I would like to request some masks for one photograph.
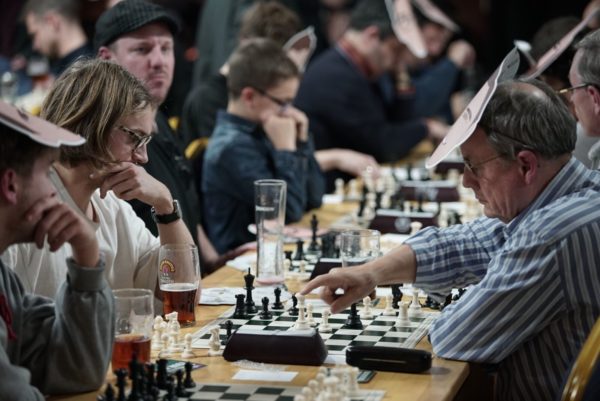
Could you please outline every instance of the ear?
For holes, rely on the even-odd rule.
[[[55,30],[59,30],[58,29],[60,25],[60,16],[56,13],[52,11],[49,11],[43,16],[44,22],[50,26]]]
[[[517,162],[519,165],[519,170],[524,182],[527,184],[531,184],[537,176],[538,172],[539,164],[538,157],[533,151],[527,150],[521,150],[516,154]]]
[[[374,25],[370,25],[372,26],[369,26],[363,30],[363,34],[366,40],[368,40],[370,44],[373,41],[379,41],[380,39],[380,31],[378,27]]]
[[[239,98],[241,100],[245,103],[252,103],[256,97],[258,95],[257,94],[256,90],[251,87],[244,87],[241,92]]]
[[[100,59],[107,60],[111,60],[114,58],[113,55],[112,51],[107,47],[105,46],[101,46],[98,50],[98,54],[97,54]]]
[[[600,116],[600,89],[597,87],[593,85],[589,85],[586,89],[588,93],[592,99],[593,107],[594,114],[597,116]]]
[[[8,169],[1,173],[0,178],[0,197],[10,205],[15,205],[19,197],[19,192],[20,188],[19,181],[19,177],[15,170],[11,169]]]

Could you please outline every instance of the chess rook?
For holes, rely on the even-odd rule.
[[[112,370],[122,369],[128,369],[129,363],[133,354],[135,354],[140,363],[145,363],[150,361],[151,341],[150,337],[136,334],[125,334],[121,335],[117,335],[114,342],[112,358]]]
[[[163,295],[163,310],[165,315],[174,311],[178,313],[178,322],[183,326],[191,326],[195,321],[195,316],[194,312],[195,302],[198,290],[198,286],[193,283],[173,283],[161,285],[161,291]]]

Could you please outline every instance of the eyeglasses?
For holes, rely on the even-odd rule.
[[[262,95],[266,97],[273,102],[280,106],[282,110],[284,110],[292,105],[292,101],[287,100],[283,100],[277,97],[273,96],[269,94],[265,91],[261,89],[254,87],[252,88]]]
[[[595,84],[589,83],[581,83],[581,84],[562,89],[557,91],[556,93],[561,94],[566,94],[570,92],[572,92],[578,89],[583,88],[590,86],[592,86],[598,88]]]
[[[128,134],[134,145],[133,150],[134,152],[145,145],[146,145],[152,140],[153,136],[152,134],[146,135],[142,135],[124,126],[119,126],[116,128]]]
[[[484,160],[475,164],[473,164],[469,161],[468,160],[464,160],[464,165],[467,170],[471,172],[474,176],[478,177],[479,168],[483,165],[489,162],[499,158],[503,156],[501,155],[496,155],[492,157]]]

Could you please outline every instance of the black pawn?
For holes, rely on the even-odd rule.
[[[167,360],[165,359],[160,359],[158,360],[157,361],[157,365],[156,386],[160,389],[165,390],[167,387]]]
[[[292,316],[298,316],[299,312],[298,308],[297,307],[298,301],[295,295],[292,295],[292,306],[288,311],[289,315]]]
[[[273,315],[268,309],[269,299],[268,297],[263,297],[262,300],[262,310],[259,317],[264,320],[268,320],[272,319]]]
[[[125,389],[127,384],[127,375],[128,373],[126,369],[119,369],[114,372],[117,378],[116,384],[117,384],[118,393],[117,397],[117,401],[125,401],[126,399]]]
[[[363,197],[359,202],[359,208],[357,212],[357,217],[363,217],[364,209],[366,205],[366,199]]]
[[[245,295],[241,294],[238,294],[234,297],[236,297],[236,305],[235,310],[232,316],[232,318],[237,319],[244,319],[247,317],[245,309]]]
[[[293,251],[290,250],[286,250],[284,251],[285,259],[290,260],[291,263],[292,259]]]
[[[183,384],[185,388],[192,388],[196,386],[196,384],[192,378],[191,374],[193,366],[191,362],[186,362],[184,366],[186,375]]]
[[[312,252],[317,252],[319,249],[317,241],[318,221],[318,220],[315,214],[313,214],[312,217],[310,224],[311,224],[312,235],[311,240],[309,247],[309,251]]]
[[[278,286],[274,291],[275,298],[275,302],[272,306],[272,309],[275,310],[283,310],[284,308],[284,306],[282,302],[281,301],[281,290]]]
[[[419,193],[417,201],[418,202],[417,207],[417,212],[424,212],[423,205],[424,199],[424,195]]]
[[[363,325],[361,321],[357,311],[357,306],[354,302],[351,306],[351,310],[349,315],[348,316],[346,321],[344,327],[350,329],[362,329]]]
[[[303,246],[304,242],[301,240],[297,240],[296,245],[296,252],[294,256],[294,260],[297,261],[304,260],[304,255]]]
[[[408,164],[406,168],[406,173],[407,171],[406,177],[407,181],[411,181],[413,180],[412,175],[412,164]]]
[[[99,401],[115,401],[115,397],[114,399],[115,394],[114,390],[111,384],[109,383],[108,383],[105,390],[104,396],[98,396],[97,399]]]
[[[399,302],[401,301],[402,297],[401,286],[397,284],[392,284],[391,287],[392,295],[393,299],[392,306],[395,309],[399,309]]]
[[[156,386],[155,378],[154,374],[156,369],[156,365],[152,363],[147,363],[146,366],[146,381],[147,393],[150,394],[152,393],[152,389]]]
[[[253,284],[255,276],[250,273],[250,268],[248,268],[248,271],[244,278],[246,285],[245,313],[248,314],[253,314],[257,313],[257,309],[253,300],[252,294],[253,288],[254,290]]]
[[[179,369],[176,373],[177,384],[176,388],[175,393],[177,397],[189,397],[190,394],[186,391],[184,386],[183,379],[184,374],[183,370]]]
[[[225,323],[226,337],[226,339],[222,340],[221,343],[223,345],[227,345],[228,342],[232,334],[233,327],[233,323],[231,320],[227,320]]]

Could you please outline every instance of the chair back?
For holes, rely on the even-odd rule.
[[[571,370],[562,394],[561,401],[577,401],[598,400],[600,393],[600,367],[598,363],[600,359],[600,319],[597,319],[574,364]]]

